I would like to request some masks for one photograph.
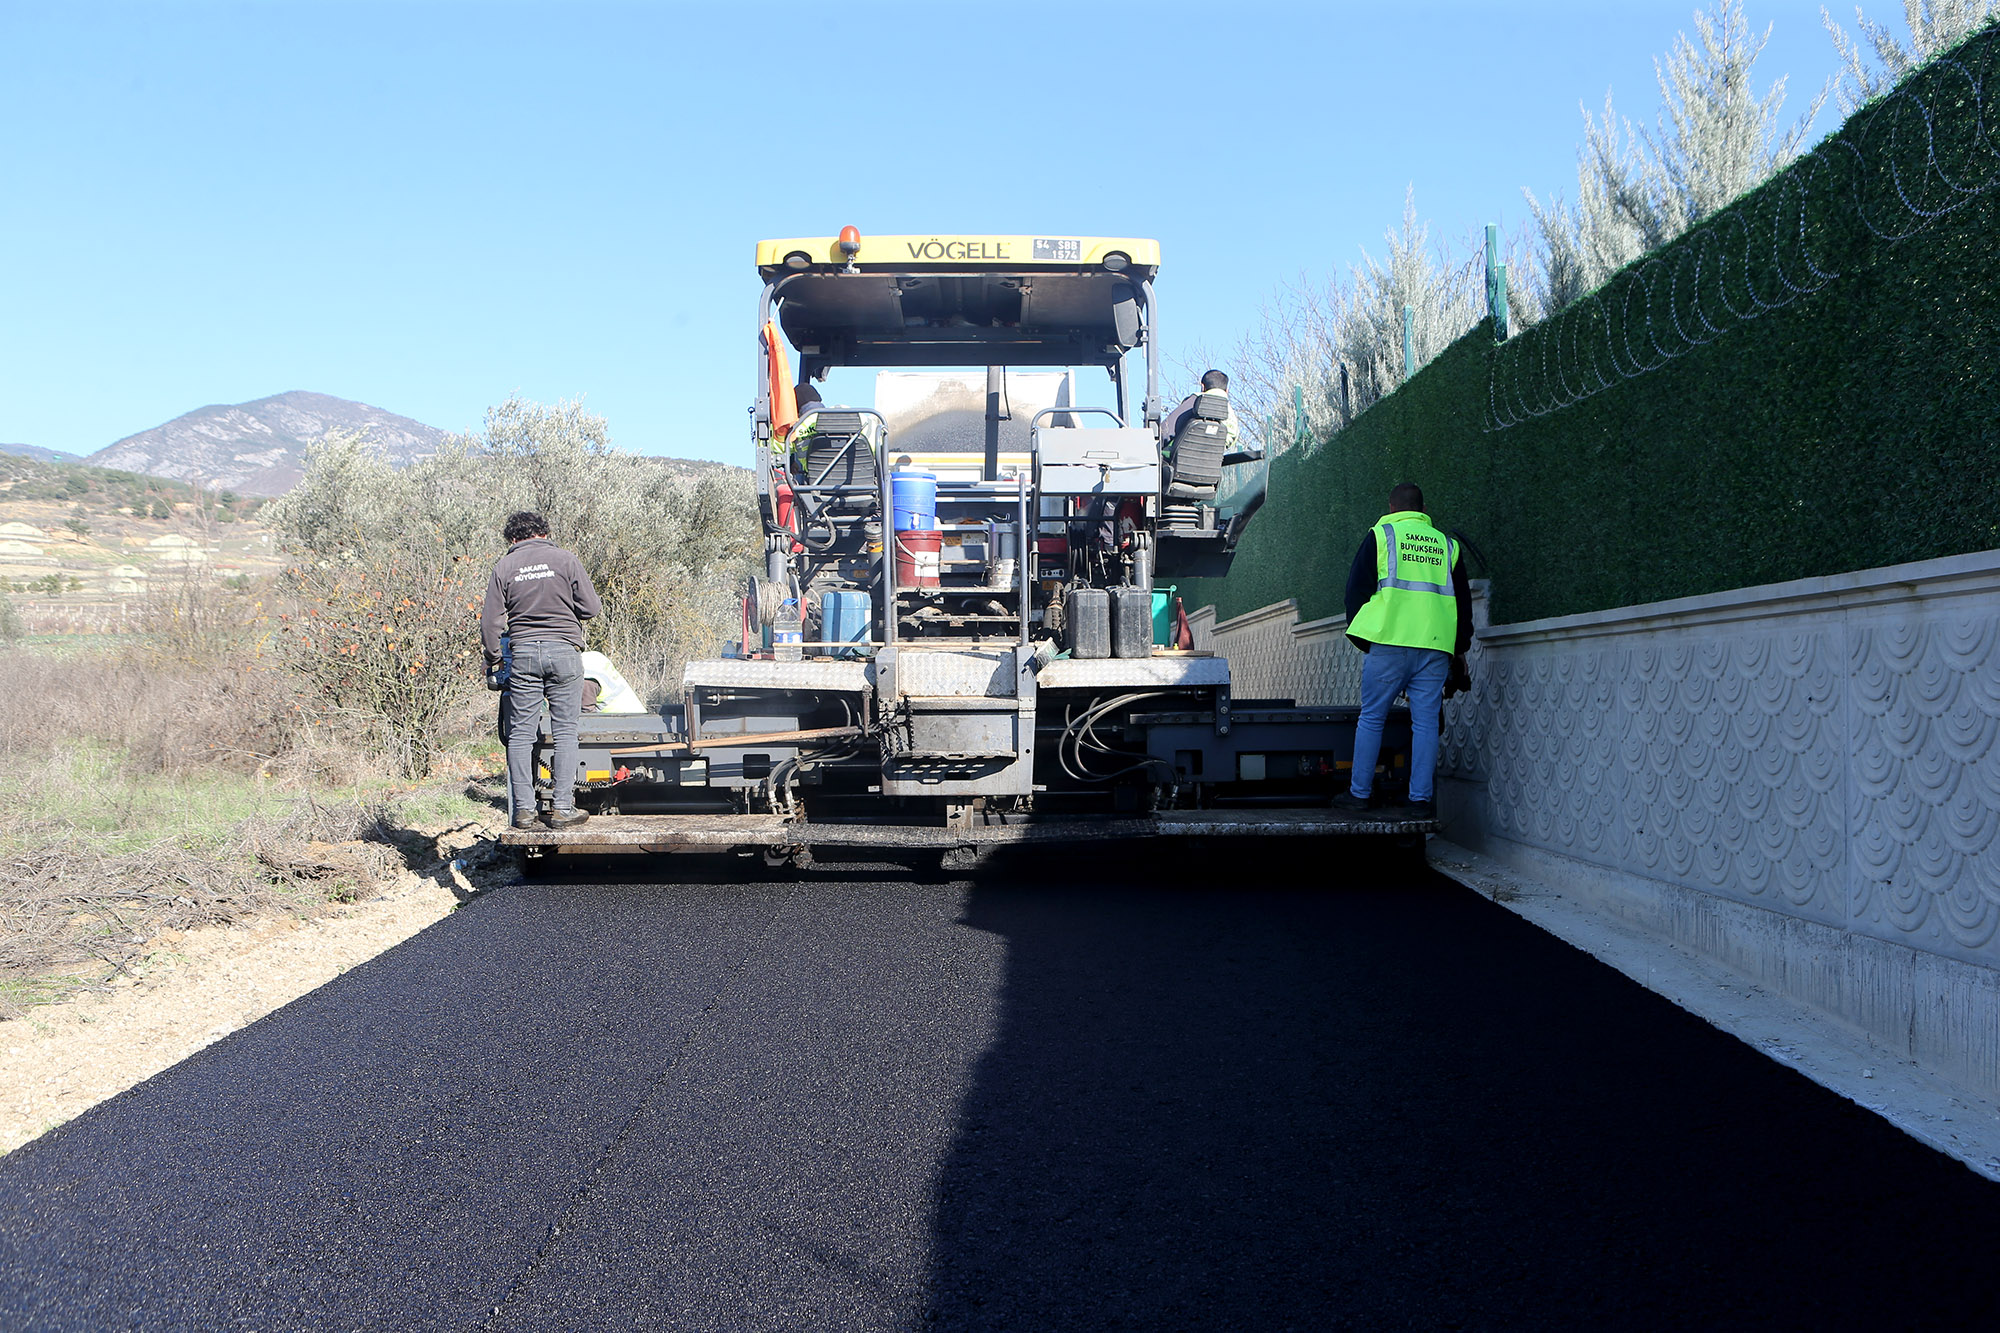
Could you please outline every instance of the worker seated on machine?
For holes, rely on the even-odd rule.
[[[875,464],[873,419],[843,405],[824,405],[817,390],[809,384],[801,384],[793,391],[799,416],[784,436],[790,471],[796,484],[812,486],[837,486],[853,489],[853,494],[844,495],[835,507],[845,510],[869,509],[874,506],[877,483]]]
[[[1242,428],[1236,419],[1236,406],[1230,402],[1230,377],[1221,370],[1203,370],[1202,386],[1181,400],[1160,424],[1162,461],[1171,462],[1179,451],[1183,436],[1212,436],[1220,425],[1220,454],[1213,459],[1216,466],[1230,462],[1246,462],[1264,456],[1264,450],[1242,443]],[[1215,451],[1211,445],[1199,451],[1208,454]]]
[[[805,459],[810,446],[810,440],[818,434],[818,416],[824,405],[817,390],[809,384],[802,384],[795,387],[794,394],[798,416],[792,424],[780,432],[782,440],[788,448],[792,472],[796,478],[803,480],[805,475]]]
[[[824,413],[831,420],[836,414],[853,413],[855,409],[842,405],[826,405],[815,387],[801,383],[794,391],[798,417],[781,437],[789,449],[793,471],[803,477],[806,460],[814,440],[832,433],[822,428],[821,418]],[[861,435],[872,440],[872,423],[866,418],[861,418],[858,424]]]

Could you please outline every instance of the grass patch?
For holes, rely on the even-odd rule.
[[[18,775],[3,788],[15,815],[0,835],[0,1019],[140,969],[162,932],[223,924],[253,916],[312,916],[368,895],[376,886],[431,857],[429,830],[475,822],[482,808],[452,779],[414,789],[290,793],[241,775],[120,774],[115,750],[51,758],[40,769],[41,783]]]
[[[490,808],[490,802],[475,800],[461,782],[427,784],[393,802],[393,810],[397,824],[412,828],[438,828],[459,827],[478,821]]]
[[[180,774],[143,773],[128,750],[83,741],[36,764],[0,775],[0,800],[10,812],[8,831],[0,836],[0,847],[24,838],[32,844],[55,832],[85,838],[93,851],[106,854],[130,853],[167,839],[190,851],[217,851],[231,841],[247,821],[283,820],[298,798],[250,775],[209,769]]]
[[[469,721],[429,780],[394,779],[386,763],[338,726],[307,717],[282,674],[255,654],[165,656],[157,643],[88,644],[70,640],[54,651],[1,650],[0,762],[0,1018],[13,1017],[144,966],[162,932],[273,915],[309,916],[362,897],[403,870],[435,864],[435,835],[490,818],[499,749],[489,732]]]
[[[476,823],[491,806],[469,794],[463,778],[444,777],[414,786],[382,779],[337,790],[286,788],[262,776],[221,770],[147,771],[120,747],[84,742],[13,769],[0,782],[0,952],[0,1018],[13,1017],[140,968],[160,932],[227,923],[250,916],[313,915],[368,895],[378,884],[429,856],[429,833]]]
[[[79,990],[93,988],[104,979],[101,975],[70,974],[42,977],[0,978],[0,1013],[17,1014],[34,1006],[59,1000]]]

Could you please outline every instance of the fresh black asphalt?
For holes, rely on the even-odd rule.
[[[883,867],[823,868],[793,883],[706,867],[667,884],[610,869],[499,888],[401,946],[0,1161],[0,1329],[1201,1329],[1992,1326],[2000,1308],[2000,1190],[1475,895],[1405,864],[1326,848],[1305,857],[1234,846],[1199,857],[1039,857],[950,882],[918,881]]]

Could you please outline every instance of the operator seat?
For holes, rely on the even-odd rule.
[[[1227,445],[1226,421],[1229,414],[1229,400],[1224,393],[1202,393],[1182,423],[1171,444],[1168,498],[1181,501],[1212,501],[1216,495]]]
[[[795,468],[802,468],[801,482],[808,487],[841,487],[838,494],[811,494],[810,507],[821,512],[846,515],[871,514],[879,508],[879,482],[872,437],[866,419],[861,413],[823,410],[816,414],[814,435],[808,436],[802,461],[795,461]]]

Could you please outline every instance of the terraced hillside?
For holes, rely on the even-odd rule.
[[[114,631],[136,625],[147,606],[198,582],[246,591],[277,569],[272,532],[254,517],[264,502],[230,493],[210,494],[188,485],[118,470],[0,454],[0,582],[25,632]]]

